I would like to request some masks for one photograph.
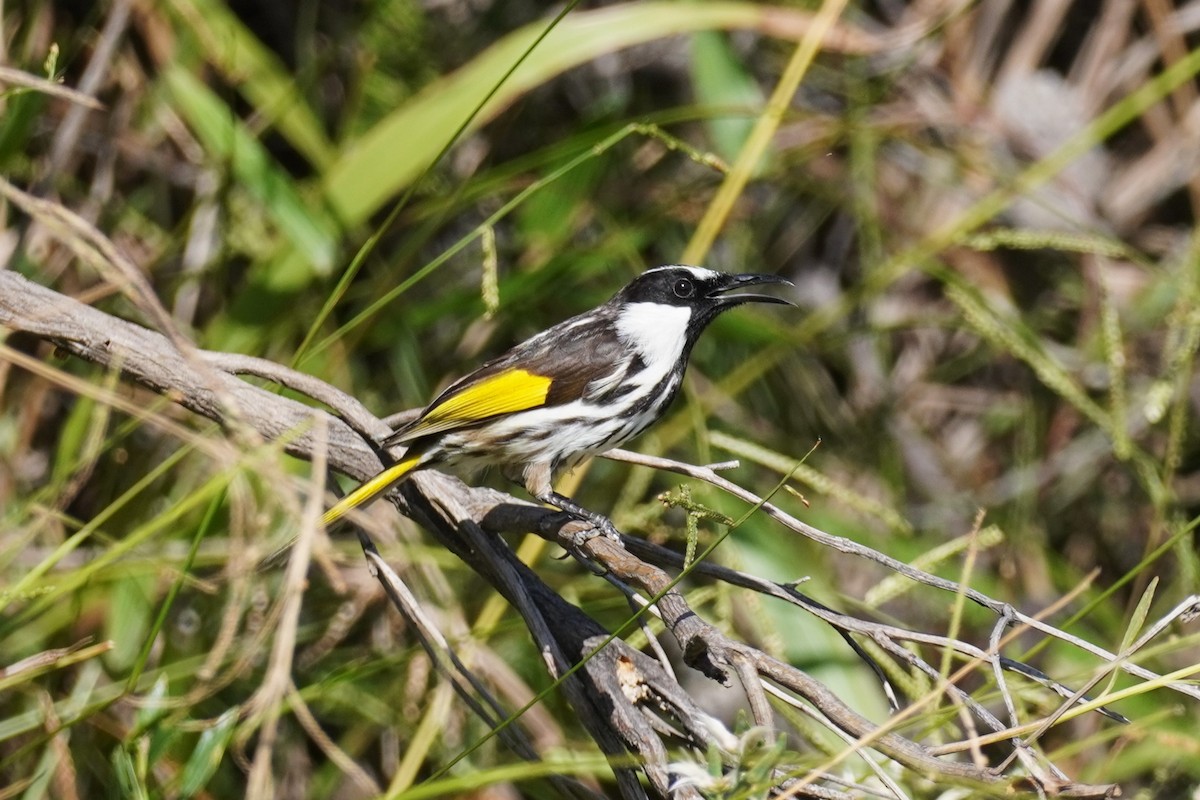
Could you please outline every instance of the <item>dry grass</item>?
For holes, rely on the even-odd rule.
[[[796,281],[803,314],[729,315],[698,346],[684,403],[636,448],[701,463],[741,458],[736,482],[765,494],[821,439],[803,467],[776,500],[794,515],[1036,613],[1072,595],[1054,623],[1114,652],[1200,584],[1193,524],[1200,500],[1194,366],[1200,331],[1199,5],[1158,0],[850,3],[807,69],[801,56],[813,19],[801,10],[707,4],[692,12],[650,2],[573,12],[501,82],[547,23],[533,6],[482,3],[257,5],[262,16],[237,17],[216,0],[4,6],[0,46],[0,172],[8,182],[74,211],[98,233],[6,203],[0,241],[2,263],[70,296],[201,346],[289,363],[346,389],[379,414],[412,407],[486,355],[604,298],[639,269],[688,256],[717,268],[780,272]],[[216,430],[168,401],[22,335],[7,336],[0,357],[0,668],[0,796],[235,796],[245,791],[266,715],[274,721],[276,797],[420,786],[487,732],[451,694],[348,543],[317,540],[300,609],[285,568],[260,570],[259,561],[295,534],[310,468],[244,430]],[[812,576],[804,591],[833,606],[986,645],[993,619],[858,560],[792,538],[755,516],[715,552],[721,563],[783,581]],[[465,567],[407,523],[391,528],[384,552],[503,704],[515,710],[549,683],[512,611]],[[1182,797],[1200,781],[1196,704],[1156,692],[1118,702],[1131,726],[1084,715],[1044,732],[1037,747],[1078,780]],[[866,714],[886,716],[876,679],[824,625],[761,598],[695,581],[688,599],[742,637],[805,668]],[[579,475],[581,500],[649,538],[681,545],[683,518],[653,500],[680,480],[663,473],[601,461]],[[612,629],[630,615],[625,602],[584,570],[527,542],[521,551],[557,589]],[[579,772],[605,774],[561,697],[552,694],[520,719],[540,750],[578,757]],[[514,758],[491,742],[468,756],[441,791],[518,780],[528,793],[549,792],[532,771],[501,772]],[[1006,650],[1067,682],[1081,685],[1098,665],[1074,649],[1023,637]],[[1181,625],[1146,645],[1135,660],[1164,674],[1200,662],[1195,626]],[[905,733],[932,742],[962,734],[951,706],[920,714]],[[789,741],[788,763],[811,769],[841,743]],[[1059,698],[1031,684],[1016,695],[1029,719],[1051,714]],[[697,500],[736,516],[742,506],[698,484]],[[100,112],[44,84],[45,77],[105,104]],[[789,80],[800,86],[773,118],[768,99]],[[892,679],[920,698],[929,680],[899,671]],[[968,689],[995,705],[985,674]],[[844,777],[870,781],[859,762]],[[909,774],[904,790],[929,792]]]

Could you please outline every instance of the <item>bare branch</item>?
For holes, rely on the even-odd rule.
[[[701,753],[715,746],[730,757],[727,738],[657,659],[632,649],[554,592],[491,532],[530,529],[572,548],[581,523],[557,512],[520,502],[493,490],[469,488],[454,478],[426,470],[402,485],[392,500],[487,581],[517,609],[584,727],[613,762],[617,782],[625,798],[646,794],[625,754],[634,753],[654,792],[668,795],[673,779],[668,743]],[[206,418],[225,423],[228,408],[237,408],[241,423],[265,439],[285,438],[287,452],[309,459],[320,445],[315,428],[326,427],[330,468],[363,480],[380,469],[379,456],[363,437],[378,438],[388,428],[353,400],[311,378],[259,360],[224,354],[184,355],[171,339],[71,300],[11,272],[0,272],[0,324],[39,336],[84,359],[116,369]],[[671,564],[667,552],[637,540],[627,540],[628,548],[601,535],[584,542],[577,553],[621,583],[642,592],[679,644],[686,661],[713,679],[727,683],[733,670],[746,688],[757,722],[768,727],[774,723],[764,692],[804,703],[843,735],[920,773],[990,792],[1004,792],[1013,785],[989,769],[944,758],[920,744],[862,718],[817,681],[796,668],[725,636],[692,609],[671,575],[655,563]],[[701,562],[693,570],[794,602],[846,632],[868,636],[892,655],[929,674],[937,671],[897,643],[906,640],[947,647],[982,662],[995,663],[996,655],[963,642],[858,620],[831,610],[791,589]],[[789,527],[829,545],[886,563],[922,582],[957,591],[957,587],[805,525],[767,504],[766,512]],[[232,373],[256,375],[307,393],[338,411],[342,419],[246,383]],[[1020,742],[1017,750],[1048,792],[1100,797],[1112,787],[1086,787],[1057,779],[1058,772],[1040,770]],[[753,503],[757,498],[707,470],[651,459],[652,465],[699,476]],[[780,785],[804,796],[836,797],[839,791],[811,784],[823,779],[817,774]],[[1004,726],[953,684],[945,687],[993,732]],[[1013,613],[1007,606],[973,592],[971,598],[1001,612]],[[473,704],[481,716],[494,722],[498,707],[487,699],[488,710]],[[697,797],[695,787],[679,786],[675,796]],[[445,650],[433,643],[429,650],[445,663]],[[526,745],[512,740],[513,749],[528,756]],[[1028,625],[1036,621],[1014,613],[1012,617]],[[383,566],[376,556],[368,555],[376,570]],[[309,425],[315,414],[322,424]]]
[[[632,453],[617,449],[606,452],[605,457],[673,472],[705,481],[752,505],[760,507],[763,512],[788,528],[832,549],[872,561],[916,582],[953,593],[961,593],[977,604],[992,611],[1002,618],[1016,621],[1046,635],[1065,641],[1107,662],[1117,662],[1124,671],[1148,681],[1160,679],[1160,675],[1119,658],[1116,654],[1031,616],[1024,614],[1007,603],[991,598],[979,591],[927,573],[852,540],[826,533],[799,520],[751,492],[723,478],[708,468],[698,467],[669,459]],[[1200,700],[1200,687],[1175,681],[1169,688]],[[1183,603],[1185,607],[1200,606],[1200,595],[1194,595]]]

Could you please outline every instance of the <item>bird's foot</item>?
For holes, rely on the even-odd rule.
[[[596,535],[601,534],[608,538],[619,542],[622,536],[612,521],[606,517],[598,515],[589,520],[593,524],[592,535]]]
[[[566,532],[570,538],[570,543],[575,547],[579,547],[596,537],[601,535],[614,541],[620,542],[620,534],[613,523],[608,519],[599,515],[592,516],[572,515],[578,521],[586,525],[570,525],[570,530]]]
[[[600,535],[615,541],[620,541],[620,534],[611,520],[601,514],[589,510],[569,498],[554,492],[548,492],[536,496],[543,502],[554,506],[583,523],[588,524],[592,527],[572,526],[569,535],[573,544],[577,547]]]

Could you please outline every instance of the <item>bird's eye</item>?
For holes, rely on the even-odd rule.
[[[674,283],[673,287],[673,291],[676,297],[683,299],[689,298],[693,296],[695,290],[692,281],[685,278],[681,278]]]

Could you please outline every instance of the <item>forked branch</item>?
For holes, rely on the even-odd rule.
[[[535,531],[568,545],[579,522],[488,489],[471,488],[450,476],[424,471],[402,486],[392,500],[494,587],[519,611],[540,651],[589,734],[612,760],[623,796],[640,797],[644,791],[625,756],[631,752],[656,793],[667,795],[678,775],[670,759],[680,746],[700,754],[712,750],[734,759],[738,741],[711,718],[658,660],[628,646],[554,591],[517,559],[495,532]],[[236,425],[268,439],[287,438],[287,452],[308,459],[316,446],[310,424],[314,408],[248,384],[236,375],[250,373],[307,394],[338,413],[326,415],[329,467],[360,480],[380,470],[379,456],[363,437],[381,437],[389,428],[350,397],[312,378],[261,360],[221,353],[182,353],[171,339],[73,300],[10,272],[0,272],[0,325],[41,338],[87,361],[113,368],[204,417],[227,425],[232,408],[239,415]],[[661,618],[689,663],[719,682],[737,678],[747,693],[757,723],[767,729],[778,727],[770,700],[803,706],[856,746],[879,753],[920,774],[1001,795],[1031,779],[1044,791],[1067,796],[1108,797],[1116,787],[1074,784],[952,681],[939,687],[967,709],[985,731],[1007,738],[1024,768],[1024,777],[1006,777],[970,762],[955,760],[947,746],[936,751],[897,732],[904,712],[881,727],[869,722],[805,672],[724,635],[691,607],[677,585],[680,556],[639,540],[596,537],[584,543],[576,553]],[[793,603],[846,633],[873,642],[905,666],[937,679],[938,671],[903,644],[912,643],[951,649],[970,660],[963,671],[1001,662],[995,649],[842,615],[790,588],[705,562],[692,572],[695,577],[723,581]],[[970,598],[995,611],[1008,624],[1023,625],[1067,641],[1146,681],[1159,677],[1128,662],[1129,652],[1116,655],[969,589]],[[880,562],[921,582],[938,586],[943,582],[854,543],[817,531],[767,504],[764,511],[791,529],[839,548]],[[797,796],[848,797],[825,772],[792,776],[781,770],[777,786]],[[713,482],[754,504],[759,499],[710,472],[669,461],[639,460]],[[459,669],[428,633],[423,638],[445,669]],[[487,695],[461,675],[454,682],[462,694]],[[474,704],[490,720],[500,711],[491,698]],[[5,346],[0,356],[25,364],[29,357]],[[675,796],[698,797],[695,786],[679,783]],[[1196,687],[1172,682],[1171,689],[1196,697]],[[508,741],[517,754],[532,755],[520,740]]]

